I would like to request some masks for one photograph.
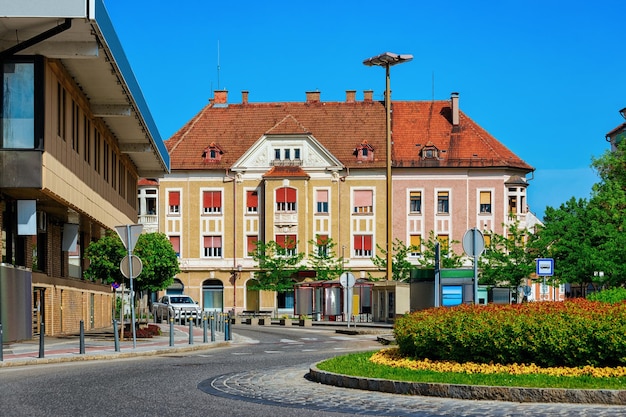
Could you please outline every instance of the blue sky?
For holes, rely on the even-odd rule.
[[[374,90],[374,98],[382,100],[385,86],[384,69],[364,66],[362,60],[386,51],[414,55],[414,61],[391,68],[392,98],[399,100],[448,99],[451,92],[460,92],[460,109],[536,169],[528,191],[529,208],[542,219],[546,206],[558,207],[571,197],[588,198],[597,176],[590,167],[592,157],[600,157],[609,147],[604,135],[624,121],[617,111],[626,106],[626,60],[623,23],[626,7],[624,0],[476,1],[451,0],[444,2],[405,0],[232,1],[103,0],[164,140],[172,135],[205,106],[215,89],[228,89],[230,102],[241,102],[241,90],[249,91],[249,102],[304,101],[306,91],[319,90],[323,101],[344,101],[346,90],[356,90],[359,101],[364,90]]]

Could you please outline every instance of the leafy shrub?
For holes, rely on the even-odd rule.
[[[417,359],[446,360],[461,362],[516,364],[527,364],[534,363],[540,366],[626,366],[626,303],[610,304],[579,299],[571,301],[479,306],[473,305],[463,305],[451,308],[438,308],[415,312],[400,318],[396,322],[394,332],[400,351],[403,355]]]
[[[626,300],[626,288],[618,287],[619,288],[614,288],[603,290],[599,292],[595,292],[588,295],[586,299],[593,301],[598,301],[612,303],[616,303],[621,302]]]

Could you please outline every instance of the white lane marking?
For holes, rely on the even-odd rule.
[[[232,352],[232,355],[250,355],[253,353],[249,352]]]
[[[270,354],[279,354],[284,352],[281,351],[264,351],[265,353]]]

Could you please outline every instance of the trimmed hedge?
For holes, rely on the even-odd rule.
[[[398,319],[394,328],[395,337],[402,355],[417,359],[446,360],[461,362],[516,364],[535,364],[541,366],[626,366],[626,303],[610,304],[577,299],[563,302],[542,302],[507,305],[463,305],[451,308],[435,308],[412,313]]]

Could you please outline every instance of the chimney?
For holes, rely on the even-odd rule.
[[[248,104],[248,91],[244,91],[246,90],[242,91],[242,104]]]
[[[452,121],[452,125],[454,126],[458,126],[459,124],[459,94],[458,92],[455,92],[451,93],[451,101]]]
[[[226,104],[227,102],[228,91],[226,90],[220,90],[214,92],[214,103],[218,105],[222,104]]]
[[[365,90],[364,93],[364,101],[367,102],[371,102],[373,97],[373,90]]]
[[[351,103],[356,101],[356,90],[347,90],[346,93],[346,102],[347,102]]]
[[[315,103],[320,101],[320,92],[318,91],[307,91],[306,94],[306,103]]]

